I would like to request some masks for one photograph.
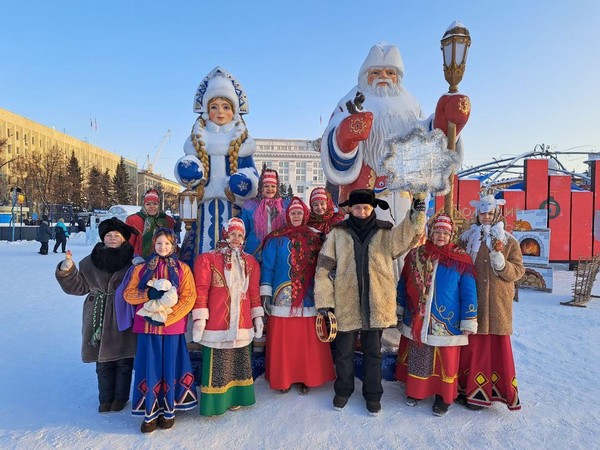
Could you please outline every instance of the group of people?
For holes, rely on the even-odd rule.
[[[444,128],[451,117],[459,133],[471,109],[466,95],[446,97],[434,116],[425,120],[415,99],[402,86],[404,67],[397,47],[383,43],[374,45],[360,70],[358,86],[339,102],[323,135],[321,153],[324,172],[330,181],[340,186],[340,205],[336,208],[326,188],[312,190],[308,207],[298,196],[285,201],[279,193],[279,172],[266,166],[259,175],[252,156],[256,147],[241,117],[248,112],[247,95],[237,79],[218,66],[203,79],[195,94],[194,111],[200,113],[184,146],[185,155],[177,162],[175,176],[184,187],[196,189],[197,210],[179,250],[171,218],[160,211],[158,191],[147,191],[141,211],[122,222],[113,217],[99,225],[101,241],[76,268],[69,254],[56,268],[56,278],[66,293],[88,296],[84,304],[82,357],[85,362],[96,361],[100,412],[120,411],[128,401],[133,368],[135,372],[132,412],[143,417],[142,433],[173,427],[176,411],[200,406],[200,413],[209,417],[255,404],[251,361],[253,350],[265,351],[265,377],[271,388],[287,394],[294,385],[303,396],[313,388],[334,380],[333,408],[343,410],[354,390],[355,352],[359,344],[363,357],[362,391],[368,413],[379,414],[382,394],[381,352],[383,332],[398,328],[400,332],[396,377],[406,385],[406,402],[410,407],[434,395],[433,414],[442,416],[455,400],[474,410],[500,400],[513,410],[520,407],[510,340],[514,284],[524,272],[518,243],[503,227],[499,199],[486,195],[474,204],[476,222],[454,243],[456,227],[451,217],[440,213],[430,221],[425,241],[426,207],[423,197],[387,189],[387,177],[379,173],[387,139],[397,133],[409,133],[416,128]],[[194,378],[185,338],[188,316],[192,316],[191,339],[202,345],[202,375]],[[314,325],[318,315],[336,318],[337,334],[332,346],[318,338]]]
[[[54,236],[50,227],[50,221],[47,215],[43,215],[38,228],[37,237],[37,241],[40,242],[40,249],[38,253],[43,255],[47,255],[49,250],[49,241],[54,238],[56,242],[53,249],[53,253],[58,253],[58,248],[61,247],[62,253],[66,253],[66,246],[69,235],[69,231],[66,226],[63,218],[59,218],[54,228]]]

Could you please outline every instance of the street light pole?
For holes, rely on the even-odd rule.
[[[145,184],[145,182],[141,182],[143,183],[138,183],[136,187],[136,206],[139,206],[139,187]]]

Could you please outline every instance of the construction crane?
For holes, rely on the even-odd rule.
[[[153,173],[153,168],[160,154],[165,143],[171,136],[171,131],[168,129],[165,134],[162,138],[159,144],[157,144],[153,150],[154,157],[151,163],[150,160],[150,155],[147,155],[146,166],[147,167],[146,171],[149,173]]]

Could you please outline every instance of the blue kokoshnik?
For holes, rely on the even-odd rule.
[[[196,384],[191,365],[184,334],[174,335],[160,335],[138,334],[137,351],[134,364],[135,378],[132,399],[132,415],[145,416],[146,423],[162,415],[166,419],[172,419],[175,415],[175,410],[188,410],[194,408],[198,403],[196,391]]]

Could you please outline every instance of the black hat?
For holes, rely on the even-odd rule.
[[[139,235],[139,231],[135,228],[126,224],[117,218],[115,217],[102,221],[98,226],[99,235],[102,241],[107,233],[111,231],[117,231],[122,235],[125,240],[129,240],[132,234]]]
[[[382,209],[385,210],[389,209],[389,205],[386,201],[382,200],[376,198],[373,189],[358,189],[351,192],[348,199],[344,202],[339,204],[340,207],[347,206],[352,206],[358,204],[368,204],[374,207],[378,206]]]

